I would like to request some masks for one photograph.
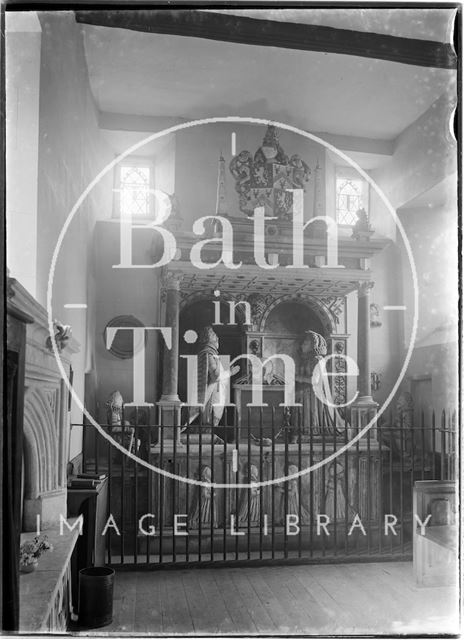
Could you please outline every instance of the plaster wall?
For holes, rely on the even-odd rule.
[[[117,221],[98,221],[95,227],[96,285],[95,363],[98,374],[98,418],[102,423],[106,422],[105,402],[112,391],[119,389],[126,403],[132,402],[134,397],[133,382],[133,359],[119,359],[105,347],[105,327],[110,320],[120,315],[131,315],[139,320],[147,327],[160,326],[160,314],[159,269],[144,268],[116,269],[112,267],[120,262],[120,226]],[[159,400],[156,384],[158,368],[160,364],[158,354],[158,339],[154,331],[148,331],[145,352],[145,379],[146,401],[153,403]],[[134,230],[133,253],[133,264],[151,264],[150,252],[153,235],[152,231]]]
[[[408,372],[409,379],[414,380],[422,376],[429,377],[431,381],[431,405],[437,411],[450,406],[455,406],[457,401],[458,282],[457,245],[457,214],[455,206],[449,205],[440,207],[405,209],[399,213],[407,234],[411,241],[413,255],[418,275],[419,311],[418,331],[414,350]],[[405,314],[405,337],[412,325],[412,308],[408,307]],[[411,282],[404,275],[405,298],[412,297]],[[403,265],[407,259],[403,253],[402,259]]]
[[[457,357],[457,218],[456,197],[454,193],[442,193],[438,186],[448,183],[456,168],[457,157],[455,140],[450,131],[450,123],[455,100],[455,90],[451,87],[424,114],[397,138],[392,159],[383,166],[371,172],[372,177],[384,192],[396,210],[410,244],[418,278],[417,284],[419,299],[417,335],[411,359],[401,390],[411,390],[414,397],[415,381],[429,379],[426,395],[430,397],[429,407],[438,411],[456,403]],[[395,313],[398,339],[396,352],[402,360],[409,344],[413,326],[414,286],[410,264],[401,235],[396,233],[396,260],[391,263],[391,275],[384,286],[396,287],[397,295],[385,304],[407,306],[404,312],[387,312],[389,318]],[[380,199],[375,198],[371,210],[378,219],[382,206]],[[373,355],[373,370],[377,356],[376,345]],[[421,206],[414,206],[414,201],[421,202]],[[417,391],[417,402],[422,402]]]
[[[371,175],[383,190],[395,209],[404,206],[415,197],[425,192],[456,170],[457,154],[456,140],[451,132],[453,112],[456,104],[456,89],[452,84],[448,91],[435,101],[425,113],[401,133],[396,140],[394,153],[390,160],[380,168],[373,170]]]
[[[36,296],[37,226],[37,182],[38,160],[39,110],[39,92],[41,33],[38,21],[34,31],[12,31],[18,25],[14,15],[9,14],[6,25],[7,31],[5,42],[6,62],[5,66],[6,94],[6,180],[8,187],[6,191],[7,257],[10,275],[18,280],[32,296]]]
[[[80,28],[76,23],[72,12],[40,12],[42,35],[40,82],[40,111],[37,218],[38,237],[37,250],[37,300],[45,306],[48,276],[52,257],[63,224],[80,194],[112,157],[100,134],[95,105],[88,85],[88,75]],[[80,352],[73,357],[74,380],[73,385],[80,398],[84,399],[84,373],[92,364],[89,354],[93,351],[92,317],[95,307],[95,295],[87,283],[93,276],[93,261],[90,249],[95,219],[111,215],[112,176],[107,176],[92,192],[84,202],[68,228],[57,260],[53,288],[52,308],[54,317],[72,326],[73,335],[80,344]],[[74,428],[71,435],[70,458],[79,453],[82,447],[82,433],[80,428]],[[82,412],[73,401],[71,420],[76,423],[82,422]],[[87,309],[72,310],[64,308],[65,303],[87,303]]]

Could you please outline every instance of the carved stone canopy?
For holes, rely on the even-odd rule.
[[[334,297],[342,297],[358,289],[361,277],[368,279],[371,275],[366,271],[362,272],[348,269],[325,270],[321,269],[279,269],[266,271],[255,265],[247,265],[244,269],[232,270],[221,264],[210,270],[204,270],[194,269],[190,263],[178,261],[172,263],[169,267],[169,272],[181,275],[180,290],[191,294],[196,291],[211,292],[218,290],[232,294],[253,293],[264,295],[271,294],[275,296],[290,294],[307,294],[323,298]]]

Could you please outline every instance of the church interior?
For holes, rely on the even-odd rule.
[[[5,428],[2,432],[2,629],[24,633],[90,632],[166,635],[309,635],[456,632],[458,548],[458,156],[454,120],[457,104],[457,55],[453,45],[455,8],[142,9],[5,11],[6,165],[6,259]]]

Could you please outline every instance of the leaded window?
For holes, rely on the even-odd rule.
[[[364,200],[365,184],[363,180],[359,179],[353,179],[345,177],[337,177],[336,184],[336,207],[337,221],[339,224],[352,226],[357,222],[356,211],[366,206]]]
[[[150,216],[150,190],[151,186],[150,177],[150,167],[143,166],[124,165],[120,167],[119,194],[119,212],[121,217],[143,218]]]

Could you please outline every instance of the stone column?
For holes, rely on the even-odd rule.
[[[352,406],[351,411],[351,427],[357,432],[369,423],[375,415],[377,410],[378,404],[372,399],[371,390],[370,349],[370,291],[374,283],[368,281],[359,283],[358,292],[358,326],[357,337],[358,343],[357,348],[358,352],[357,363],[359,369],[358,380],[358,396]],[[376,435],[372,439],[376,440]]]
[[[358,293],[358,329],[357,333],[358,349],[358,354],[357,363],[359,368],[358,383],[359,400],[366,398],[371,398],[370,377],[370,290],[373,286],[373,282],[363,282],[359,284]]]
[[[172,334],[171,350],[165,346],[163,354],[162,395],[158,403],[160,411],[160,418],[162,426],[175,426],[180,424],[180,408],[181,402],[178,395],[178,371],[179,349],[179,318],[180,284],[183,275],[167,272],[162,280],[162,293],[165,297],[165,326],[171,328]],[[176,440],[176,444],[180,447],[180,429],[164,429],[164,442]]]

